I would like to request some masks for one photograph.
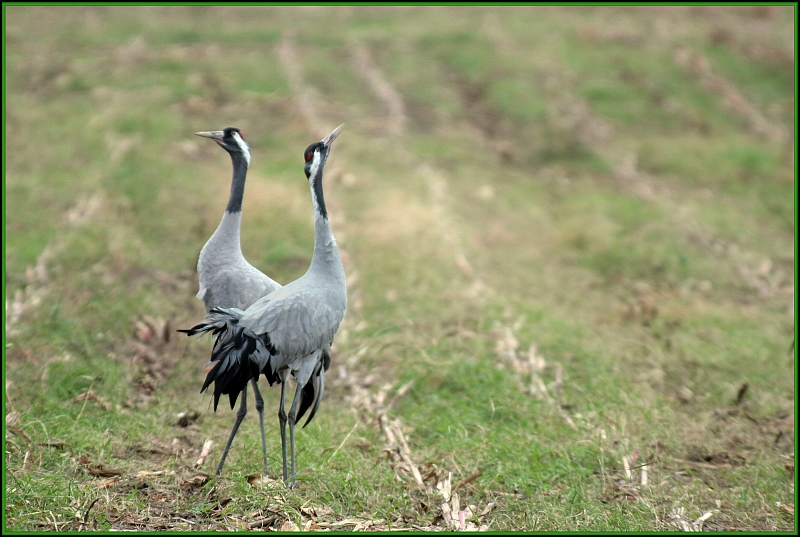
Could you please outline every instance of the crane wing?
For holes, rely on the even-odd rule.
[[[331,342],[343,319],[346,309],[346,298],[337,296],[335,291],[290,284],[257,301],[242,314],[240,324],[260,336],[266,335],[276,355],[281,357],[281,363],[275,364],[275,370],[283,363],[288,363],[297,358],[305,356],[327,345]]]
[[[248,264],[244,266],[231,265],[217,269],[213,274],[206,274],[200,273],[200,291],[197,296],[203,299],[207,311],[214,307],[235,307],[244,310],[260,298],[269,294],[282,286]]]

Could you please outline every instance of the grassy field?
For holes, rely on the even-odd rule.
[[[5,264],[5,528],[14,530],[467,529],[547,531],[794,530],[794,378],[795,181],[794,177],[795,13],[793,7],[406,7],[6,7]],[[301,151],[340,123],[347,124],[328,160],[326,199],[348,278],[349,310],[335,342],[325,399],[313,423],[297,434],[299,487],[291,492],[275,479],[279,466],[278,389],[266,389],[270,476],[260,476],[260,440],[253,402],[221,477],[212,476],[235,413],[199,393],[212,343],[176,334],[203,318],[195,268],[198,253],[222,216],[230,185],[230,158],[193,132],[241,127],[253,154],[245,195],[242,246],[248,260],[282,284],[303,275],[311,258],[314,222]],[[214,442],[204,464],[196,464],[207,439]]]

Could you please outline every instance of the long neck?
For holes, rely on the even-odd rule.
[[[310,184],[311,188],[312,200],[314,206],[315,220],[323,218],[327,221],[328,217],[324,199],[323,186],[322,169],[319,169],[315,178]]]
[[[204,247],[204,251],[208,250],[209,259],[213,258],[213,252],[228,256],[232,255],[237,256],[242,256],[240,240],[241,211],[232,213],[226,210],[219,225],[212,236]],[[223,257],[224,263],[229,263],[232,259],[229,257]]]
[[[240,213],[242,209],[242,204],[246,178],[248,167],[248,162],[242,155],[236,154],[231,155],[233,166],[233,175],[229,200],[228,204],[226,208],[226,213]]]
[[[320,168],[315,179],[310,183],[315,220],[315,245],[310,270],[325,269],[334,275],[340,275],[344,278],[342,264],[337,244],[332,232],[325,205],[322,184],[322,172]]]
[[[228,205],[218,227],[204,248],[205,253],[200,254],[210,263],[216,258],[214,252],[226,256],[241,256],[240,235],[240,229],[242,214],[242,205],[246,176],[248,169],[248,162],[241,154],[231,154],[233,166],[233,175]],[[223,259],[230,259],[230,257],[224,257]]]

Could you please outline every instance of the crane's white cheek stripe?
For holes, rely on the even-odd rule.
[[[234,132],[232,136],[241,150],[247,162],[249,167],[251,157],[249,147],[245,141],[241,137],[238,133]]]
[[[309,169],[309,184],[311,188],[312,200],[315,213],[316,214],[320,213],[320,208],[315,183],[317,180],[317,175],[322,158],[319,151],[315,151],[311,165]]]
[[[321,161],[321,155],[319,151],[315,151],[314,154],[312,163],[310,167],[309,180],[313,182],[315,179],[319,165]]]

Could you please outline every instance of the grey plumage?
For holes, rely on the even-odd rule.
[[[214,383],[215,408],[220,395],[228,394],[233,404],[238,393],[246,388],[248,381],[260,373],[264,373],[270,383],[282,383],[279,417],[281,424],[284,481],[288,481],[285,428],[289,424],[293,486],[295,477],[294,425],[307,409],[311,409],[307,424],[317,410],[324,388],[324,375],[330,364],[329,347],[345,315],[347,306],[345,277],[339,251],[328,220],[322,187],[322,172],[330,151],[331,144],[341,130],[341,125],[320,142],[310,145],[305,152],[305,171],[311,190],[315,216],[315,245],[311,265],[302,277],[257,300],[247,308],[213,308],[203,322],[185,332],[190,335],[212,332],[216,337],[210,364],[214,364],[206,379],[203,389]],[[296,379],[297,389],[288,416],[284,407],[286,385],[290,375]]]
[[[214,307],[234,307],[245,309],[259,298],[268,294],[282,286],[248,263],[243,256],[240,248],[239,229],[241,221],[241,212],[235,213],[226,212],[219,226],[202,250],[198,263],[198,271],[200,287],[197,297],[202,299],[207,311]],[[233,244],[237,248],[230,248]]]

